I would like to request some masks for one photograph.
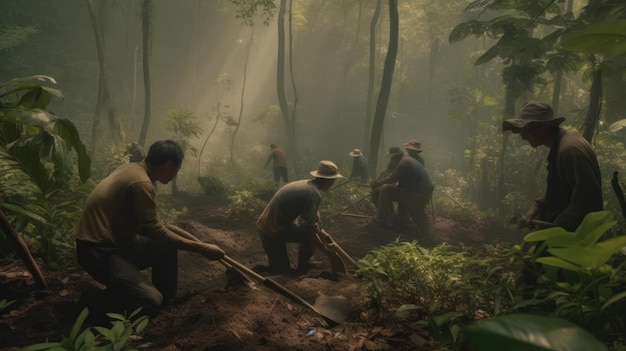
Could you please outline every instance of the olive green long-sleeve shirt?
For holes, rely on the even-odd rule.
[[[568,130],[560,130],[557,145],[553,146],[548,157],[548,167],[547,190],[545,196],[540,200],[543,219],[549,221],[570,231],[574,231],[582,221],[587,213],[603,210],[603,203],[600,170],[596,156],[591,146],[579,132]]]
[[[97,185],[88,198],[81,216],[75,228],[74,232],[76,239],[99,244],[118,246],[123,248],[128,247],[134,243],[138,235],[143,235],[156,241],[175,242],[179,240],[175,234],[166,229],[158,217],[155,200],[156,196],[155,188],[148,175],[146,166],[144,162],[123,164],[119,167]]]

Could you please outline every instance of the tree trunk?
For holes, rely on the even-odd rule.
[[[287,143],[288,147],[288,153],[295,156],[295,141],[293,133],[293,124],[291,120],[285,89],[285,22],[286,0],[280,0],[280,4],[277,21],[278,31],[278,41],[277,64],[277,92],[281,114],[285,124],[288,139]]]
[[[244,108],[244,99],[247,77],[248,61],[251,49],[252,44],[254,40],[254,31],[252,28],[249,40],[246,44],[244,59],[242,87],[240,97],[240,106],[239,113],[236,126],[232,134],[230,143],[229,152],[229,161],[231,164],[234,163],[234,147],[236,136],[241,125]]]
[[[142,15],[143,50],[143,67],[144,89],[145,91],[144,96],[145,100],[144,105],[144,117],[140,134],[138,141],[138,144],[144,147],[147,138],[147,134],[151,116],[151,101],[150,78],[149,62],[150,54],[151,28],[152,10],[152,0],[144,0],[143,4]]]
[[[87,3],[93,30],[94,30],[95,40],[99,64],[99,75],[98,92],[92,127],[92,143],[90,153],[90,158],[93,159],[98,140],[99,133],[101,132],[101,115],[104,97],[104,87],[106,66],[104,60],[104,35],[101,20],[102,22],[102,5],[99,10],[96,7],[95,0],[89,0]],[[104,4],[103,1],[100,5]]]
[[[390,35],[388,49],[384,65],[381,87],[376,106],[369,146],[369,159],[370,171],[376,172],[380,146],[380,142],[382,134],[385,116],[389,100],[398,47],[399,25],[398,4],[398,0],[389,0]]]
[[[381,10],[382,0],[377,0],[375,10],[370,24],[369,60],[369,67],[367,97],[366,106],[364,142],[364,149],[369,149],[369,145],[370,129],[372,121],[372,105],[374,85],[376,49],[376,28]],[[376,174],[376,169],[370,169],[371,174]]]
[[[292,166],[296,172],[297,171],[298,157],[299,153],[297,149],[298,146],[295,144],[296,136],[296,113],[298,105],[298,97],[293,67],[293,49],[292,10],[292,6],[293,0],[290,0],[289,7],[289,65],[290,79],[293,93],[294,97],[293,103],[293,107],[291,111],[291,135],[294,141],[293,149],[291,152]]]
[[[4,212],[0,208],[0,230],[4,232],[7,235],[8,239],[16,244],[16,248],[19,254],[35,281],[37,288],[41,290],[49,290],[48,286],[38,266],[32,256],[26,244],[14,229]]]
[[[582,133],[585,139],[590,143],[591,143],[594,134],[600,117],[602,104],[601,100],[602,98],[602,72],[599,68],[595,68],[592,74],[593,79],[590,91],[589,106],[585,120],[582,129]]]
[[[493,206],[499,208],[500,203],[504,196],[504,176],[505,164],[504,160],[509,138],[511,133],[502,133],[502,143],[499,161],[498,180],[498,185],[496,191],[496,196],[494,200]],[[503,116],[503,120],[509,116],[515,116],[515,103],[517,99],[513,92],[513,89],[510,88],[511,83],[507,83],[505,89],[505,103]]]

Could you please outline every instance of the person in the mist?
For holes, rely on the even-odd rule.
[[[389,159],[385,169],[374,181],[370,183],[371,191],[371,196],[374,206],[378,206],[379,196],[382,189],[382,184],[378,185],[377,181],[386,177],[394,170],[404,154],[401,148],[396,146],[394,146],[389,148],[387,155]]]
[[[543,221],[550,222],[573,233],[579,225],[587,213],[603,210],[603,203],[601,183],[601,174],[596,155],[591,146],[579,132],[572,130],[564,130],[559,125],[566,119],[562,117],[554,117],[552,108],[548,103],[539,101],[529,101],[523,105],[517,117],[513,119],[508,119],[503,122],[503,131],[510,131],[517,133],[533,147],[547,146],[550,150],[547,160],[548,164],[547,189],[542,197],[534,201],[524,218],[520,226],[530,226],[533,219],[539,219]]]
[[[415,139],[411,139],[408,143],[403,143],[403,147],[406,149],[410,156],[414,158],[421,164],[425,167],[425,161],[421,154],[422,153],[421,142]]]
[[[273,176],[275,184],[278,185],[281,177],[285,183],[288,183],[288,176],[287,159],[284,151],[279,147],[275,144],[270,144],[270,150],[271,148],[270,154],[265,163],[264,168],[267,168],[267,165],[273,160]]]
[[[370,180],[369,174],[368,163],[367,159],[363,154],[360,149],[356,148],[347,154],[352,157],[353,157],[353,161],[351,178],[359,178],[362,184],[368,184]]]
[[[145,153],[143,148],[137,143],[133,142],[127,146],[126,153],[127,154],[129,158],[129,162],[139,162],[143,161],[145,157]]]
[[[85,303],[96,303],[95,308],[114,308],[118,311],[142,307],[145,312],[152,314],[176,296],[178,275],[178,250],[195,252],[213,260],[221,259],[225,252],[215,245],[184,238],[169,230],[159,218],[155,202],[156,194],[153,182],[157,181],[166,184],[174,178],[181,167],[184,156],[181,146],[170,140],[163,140],[152,144],[144,161],[127,163],[120,166],[98,184],[87,199],[81,216],[74,230],[78,263],[97,281],[105,286],[105,290],[99,291]],[[152,267],[151,281],[140,271]]]
[[[394,170],[384,178],[376,180],[373,184],[375,186],[382,186],[377,206],[375,221],[387,227],[393,226],[397,228],[404,228],[408,225],[409,217],[413,220],[421,234],[430,234],[430,224],[426,213],[425,208],[432,195],[434,187],[426,170],[415,158],[409,155],[402,156]],[[395,214],[393,202],[398,202],[398,215]],[[414,150],[407,149],[407,152],[413,152]]]
[[[319,211],[321,200],[321,193],[329,190],[337,178],[342,178],[336,165],[330,161],[324,160],[319,163],[318,169],[310,172],[314,179],[294,181],[283,186],[275,193],[257,220],[257,226],[262,244],[267,256],[269,264],[268,269],[270,273],[290,272],[291,268],[286,246],[287,243],[300,243],[296,273],[304,274],[310,269],[310,260],[316,248],[325,253],[330,260],[332,273],[339,274],[345,274],[346,270],[344,262],[337,253],[325,247],[324,240],[328,234],[323,231]]]

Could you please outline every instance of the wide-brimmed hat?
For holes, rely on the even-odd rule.
[[[395,147],[390,147],[388,152],[387,155],[388,157],[392,157],[398,155],[403,155],[403,151],[402,150],[400,147],[394,146]]]
[[[519,133],[528,126],[558,126],[566,119],[562,117],[554,117],[552,108],[548,103],[540,101],[530,101],[523,104],[517,117],[503,121],[503,131],[511,130],[514,133]]]
[[[363,156],[363,155],[360,149],[356,148],[349,152],[348,156],[357,157]]]
[[[413,150],[418,152],[422,152],[421,146],[421,142],[420,142],[415,139],[411,139],[409,142],[401,144],[408,150]]]
[[[338,168],[335,163],[327,160],[321,160],[318,166],[318,169],[310,172],[311,175],[317,178],[333,179],[342,178],[344,177],[338,173]]]

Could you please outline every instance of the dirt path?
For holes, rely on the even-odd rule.
[[[367,298],[355,279],[349,275],[337,281],[328,279],[328,262],[323,254],[312,257],[316,266],[303,276],[278,275],[270,277],[312,304],[324,296],[341,297],[339,306],[348,317],[347,321],[330,329],[318,314],[293,302],[261,284],[256,284],[256,290],[242,284],[230,286],[226,270],[220,263],[208,260],[198,255],[180,252],[179,295],[188,295],[187,299],[167,308],[152,319],[143,334],[143,340],[151,350],[375,350],[377,342],[383,341],[393,346],[395,350],[428,350],[428,335],[418,329],[410,335],[395,329],[391,323],[379,324],[373,320],[366,307]],[[76,305],[82,290],[94,282],[80,270],[51,272],[43,268],[52,290],[44,293],[33,293],[32,280],[19,263],[0,268],[0,284],[12,293],[6,298],[18,300],[17,305],[3,316],[0,326],[0,350],[7,350],[12,346],[24,346],[50,339],[56,341],[68,333],[78,313]],[[178,200],[177,207],[187,206],[188,212],[179,219],[178,225],[205,241],[215,243],[225,250],[229,256],[249,267],[267,263],[254,223],[255,214],[232,215],[225,204],[211,201],[204,197],[188,197]],[[325,227],[352,257],[361,257],[374,248],[394,240],[398,235],[405,239],[414,239],[407,234],[381,229],[364,217],[339,215],[325,222]],[[443,241],[455,244],[462,242],[472,244],[490,240],[489,235],[462,227],[452,221],[440,218],[434,222],[432,238],[417,238],[423,245],[432,246]],[[290,244],[290,257],[296,258],[297,247]]]

